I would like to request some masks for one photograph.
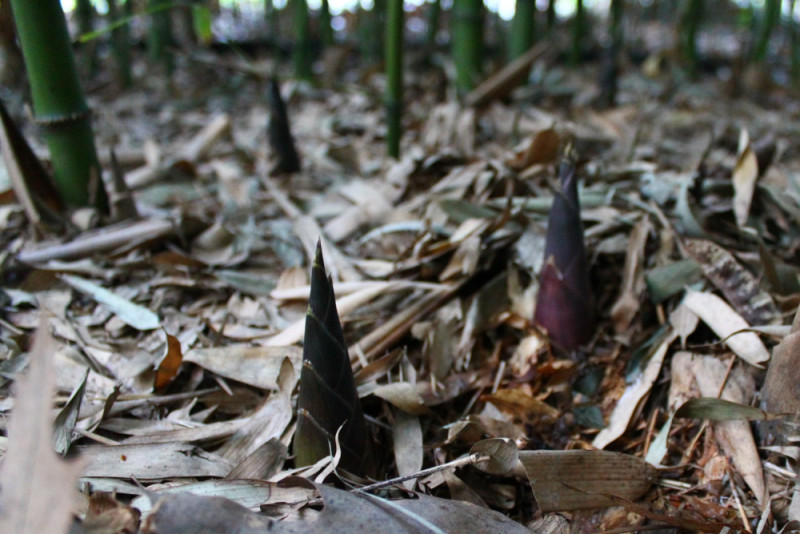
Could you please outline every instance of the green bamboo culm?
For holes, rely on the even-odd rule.
[[[68,205],[77,207],[94,205],[103,212],[107,212],[108,204],[101,177],[101,172],[94,141],[90,112],[81,89],[73,55],[65,17],[59,0],[10,0],[31,88],[34,112],[37,122],[41,127],[50,152],[56,186]]]
[[[300,79],[307,80],[311,80],[313,76],[312,65],[312,55],[311,36],[309,22],[309,12],[306,0],[292,0],[294,34],[293,53],[293,62],[296,76]]]
[[[174,70],[174,58],[169,48],[174,42],[170,10],[163,7],[172,0],[148,0],[148,7],[151,12],[150,17],[150,25],[147,36],[147,46],[150,59],[163,65],[168,75],[172,74]]]
[[[373,0],[373,7],[368,11],[363,5],[358,9],[357,16],[357,31],[360,44],[362,60],[367,64],[376,62],[383,58],[384,50],[383,34],[382,29],[385,28],[386,12],[386,0]]]
[[[132,76],[130,52],[130,35],[129,24],[121,24],[113,29],[111,33],[111,50],[116,62],[116,70],[118,79],[123,88],[130,88],[132,85]],[[107,0],[109,23],[112,24],[123,18],[116,0]]]
[[[513,60],[524,54],[533,45],[534,39],[534,34],[536,10],[536,4],[535,0],[516,0],[514,17],[511,24],[509,44],[509,60]]]
[[[753,58],[756,63],[763,63],[766,59],[769,48],[769,43],[773,30],[780,20],[781,12],[781,0],[766,0],[763,10],[764,11],[758,40],[755,47]]]
[[[570,54],[570,65],[577,66],[581,61],[583,53],[583,45],[586,35],[585,11],[584,7],[583,0],[576,0],[574,17],[572,23],[572,46]]]
[[[688,66],[689,72],[694,73],[696,69],[698,61],[698,56],[696,38],[704,11],[704,4],[703,0],[685,0],[681,6],[681,10],[679,34],[679,38],[681,53]]]
[[[547,5],[546,12],[546,29],[549,36],[555,27],[557,19],[556,11],[555,6],[556,0],[549,0]]]
[[[473,89],[480,79],[482,71],[483,35],[483,2],[479,0],[458,0],[453,3],[452,12],[452,45],[453,55],[456,67],[456,89],[460,95],[464,95]]]
[[[798,30],[798,24],[794,17],[790,16],[787,21],[790,44],[791,66],[791,76],[793,81],[797,81],[800,80],[800,33]],[[789,9],[789,13],[794,13],[795,4],[796,4],[795,0],[791,0]]]
[[[328,0],[322,0],[320,11],[320,17],[321,35],[323,46],[327,48],[333,45],[335,41],[334,31],[331,23],[332,19]]]
[[[429,53],[436,49],[435,48],[437,43],[437,36],[439,28],[439,22],[441,10],[441,0],[432,0],[429,4],[428,8],[426,41]]]
[[[624,0],[612,0],[609,7],[610,13],[610,31],[612,42],[612,47],[616,53],[617,52],[622,49],[624,41],[623,14],[624,16]]]
[[[403,82],[403,41],[404,19],[403,0],[389,0],[386,27],[386,42],[385,47],[387,87],[386,92],[387,132],[387,151],[390,157],[398,158],[400,154],[400,142],[402,134],[401,124],[402,116]]]
[[[75,13],[78,23],[78,31],[80,35],[90,34],[94,29],[94,8],[90,0],[76,0]],[[79,60],[86,74],[93,76],[97,73],[98,67],[97,41],[93,40],[82,45]]]

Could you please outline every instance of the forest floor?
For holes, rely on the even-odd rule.
[[[0,451],[5,450],[0,508],[16,501],[84,517],[72,532],[199,532],[259,531],[248,508],[270,518],[272,531],[356,532],[351,515],[380,526],[402,521],[410,531],[461,531],[466,516],[473,531],[580,532],[776,531],[800,519],[795,483],[799,453],[786,418],[756,423],[775,412],[798,412],[798,392],[775,384],[797,384],[798,367],[787,365],[765,386],[767,361],[798,343],[789,328],[800,301],[800,101],[778,85],[706,75],[691,81],[666,61],[623,66],[616,107],[598,109],[597,67],[569,70],[547,55],[535,63],[529,83],[504,100],[466,108],[446,91],[443,71],[417,63],[407,74],[402,157],[386,157],[382,74],[369,70],[327,89],[287,80],[281,85],[303,170],[291,175],[270,174],[275,157],[267,141],[269,64],[224,56],[183,64],[170,84],[139,71],[138,88],[124,93],[102,84],[89,93],[102,160],[113,146],[139,215],[96,232],[91,213],[78,213],[69,239],[34,232],[20,204],[6,198],[0,209],[5,274],[0,336]],[[334,286],[358,387],[387,479],[461,459],[482,439],[505,438],[521,451],[614,451],[579,457],[521,455],[504,470],[466,464],[405,481],[406,489],[478,506],[435,513],[440,501],[418,500],[419,509],[397,507],[410,498],[379,502],[299,480],[322,481],[331,464],[295,471],[290,455],[311,260],[319,237]],[[582,218],[598,322],[589,343],[576,351],[560,351],[533,323],[549,208],[559,189],[555,169],[567,144],[578,153]],[[57,399],[55,449],[78,461],[54,459],[50,447],[47,381],[53,380]],[[675,414],[688,399],[722,398],[735,404],[692,404]],[[177,489],[192,492],[196,500],[161,499]],[[32,349],[32,333],[43,320],[48,331]],[[26,126],[29,140],[41,154],[41,140]],[[14,387],[26,366],[31,379]]]

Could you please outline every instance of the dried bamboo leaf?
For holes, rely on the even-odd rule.
[[[747,223],[756,183],[759,175],[759,169],[756,154],[751,145],[747,130],[742,128],[740,134],[736,165],[732,176],[732,180],[734,189],[733,208],[737,224],[740,228],[744,228]]]
[[[254,347],[247,345],[235,345],[237,346],[200,348],[188,350],[184,356],[184,361],[194,363],[219,375],[264,389],[278,390],[278,379],[281,367],[285,358],[289,359],[294,366],[296,371],[299,371],[302,359],[299,347],[284,346],[276,347],[271,346],[259,347]]]
[[[725,296],[728,301],[742,316],[751,325],[773,324],[780,321],[780,314],[771,295],[760,287],[759,280],[737,261],[732,254],[720,246],[708,240],[690,239],[685,242],[685,248],[700,267],[704,274]]]
[[[53,372],[52,359],[56,346],[43,315],[34,339],[29,372],[19,381],[15,407],[9,426],[9,450],[4,456],[0,471],[0,481],[2,488],[0,495],[0,532],[27,534],[51,533],[56,534],[65,533],[71,520],[72,504],[70,497],[74,491],[76,480],[81,468],[79,463],[61,461],[52,449],[52,431],[51,410],[53,387]]]
[[[98,302],[112,311],[125,323],[139,330],[151,330],[159,327],[161,323],[157,315],[146,308],[119,296],[113,292],[87,280],[74,276],[65,274],[60,277],[68,284],[79,291],[89,294]]]
[[[714,436],[726,455],[730,457],[734,466],[750,488],[760,504],[766,503],[767,496],[763,470],[761,461],[749,422],[745,421],[728,420],[713,423]],[[734,367],[729,374],[727,364],[712,356],[696,356],[692,363],[692,371],[700,393],[704,397],[720,396],[724,400],[742,404],[751,402],[755,390],[752,375],[746,373],[743,367]]]
[[[714,421],[743,420],[759,421],[772,419],[776,416],[765,411],[752,406],[717,398],[706,397],[688,399],[675,413],[674,416],[683,418],[706,419]]]
[[[660,344],[656,345],[644,369],[626,389],[617,403],[610,417],[608,426],[600,431],[591,444],[598,449],[602,449],[622,435],[628,427],[632,418],[642,401],[647,395],[658,376],[669,346],[678,335],[670,330],[663,334]]]
[[[721,299],[714,294],[689,290],[684,299],[682,305],[687,307],[709,326],[730,348],[738,356],[752,365],[759,367],[770,358],[768,351],[757,335],[752,332],[746,331],[749,327],[746,321]]]
[[[90,370],[86,367],[83,378],[77,388],[72,392],[67,403],[58,414],[54,423],[54,448],[59,454],[66,455],[72,442],[74,429],[77,421],[85,391],[86,385]]]
[[[419,417],[401,410],[395,412],[395,420],[392,431],[395,460],[399,477],[421,471],[423,463],[423,435]],[[402,482],[407,489],[412,491],[416,483],[415,478]]]
[[[590,451],[570,450],[568,451],[519,451],[519,457],[530,478],[536,500],[543,512],[598,508],[616,505],[613,496],[634,501],[644,495],[656,478],[657,470],[642,459],[631,455],[605,451]]]
[[[97,445],[76,447],[86,459],[86,466],[83,471],[83,476],[91,477],[129,478],[133,475],[140,480],[159,480],[171,477],[216,477],[221,478],[228,474],[234,466],[219,456],[197,450],[192,445],[180,443],[165,443],[163,444],[126,445],[113,446]]]

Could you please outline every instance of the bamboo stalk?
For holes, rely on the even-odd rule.
[[[696,41],[696,37],[702,18],[704,9],[704,4],[703,0],[687,0],[682,6],[682,13],[679,31],[679,35],[682,55],[688,64],[689,70],[693,72],[696,68],[698,60]]]
[[[426,40],[429,53],[435,49],[436,45],[436,39],[439,27],[439,22],[441,10],[441,0],[433,0],[430,2],[427,21],[427,31]]]
[[[386,28],[386,72],[387,80],[386,99],[387,123],[387,153],[394,158],[398,158],[400,153],[400,142],[402,134],[401,122],[402,118],[403,84],[403,37],[404,21],[403,0],[389,0],[388,12]]]
[[[334,35],[333,28],[331,24],[331,14],[328,0],[322,0],[320,11],[320,17],[321,35],[323,46],[327,48],[333,45],[335,40]]]
[[[481,75],[482,54],[483,50],[483,4],[481,0],[460,0],[453,3],[452,14],[453,18],[452,25],[452,39],[453,55],[456,66],[456,88],[460,95],[466,94],[474,88]]]
[[[753,57],[754,61],[761,64],[766,59],[769,48],[769,42],[774,28],[777,24],[781,15],[781,0],[766,0],[763,10],[764,10],[763,20],[758,40],[755,49]]]
[[[111,49],[116,61],[116,71],[120,84],[125,88],[130,88],[132,85],[132,75],[130,53],[130,32],[128,24],[122,24],[111,31]],[[117,2],[117,0],[107,0],[108,16],[112,25],[122,18]]]
[[[147,40],[148,52],[152,60],[162,64],[170,77],[174,69],[174,59],[169,50],[169,48],[173,42],[172,26],[170,12],[164,6],[171,0],[149,0],[148,5],[151,11],[150,20],[150,26],[148,30]]]
[[[516,0],[515,14],[511,26],[509,44],[509,60],[513,60],[521,56],[533,45],[534,39],[534,32],[536,9],[536,4],[535,0]]]
[[[586,31],[585,14],[583,0],[576,0],[576,6],[575,13],[572,24],[572,46],[570,56],[570,62],[572,66],[577,66],[581,61],[583,53],[582,49]]]
[[[295,74],[298,78],[305,80],[309,80],[313,77],[312,66],[312,54],[308,7],[306,0],[293,0],[293,20],[294,30],[293,59]]]
[[[65,18],[58,0],[12,0],[11,3],[31,87],[35,117],[38,124],[43,128],[44,136],[50,150],[56,186],[66,203],[73,206],[95,205],[102,211],[107,211],[107,198],[102,185],[100,168],[95,146],[91,123],[91,115],[81,88],[72,52]]]

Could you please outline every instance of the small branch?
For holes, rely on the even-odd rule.
[[[372,491],[397,484],[405,481],[423,477],[446,470],[475,464],[488,462],[492,457],[483,454],[475,453],[456,460],[411,474],[379,482],[352,490],[359,492],[367,492]]]

